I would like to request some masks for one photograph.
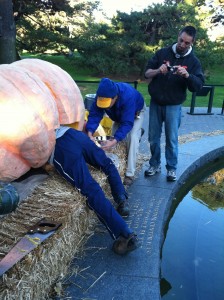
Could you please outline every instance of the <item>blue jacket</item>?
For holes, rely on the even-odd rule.
[[[143,109],[144,105],[144,99],[140,92],[127,83],[116,83],[118,90],[118,98],[115,103],[111,108],[105,109],[97,107],[96,103],[97,95],[94,102],[91,107],[86,126],[86,130],[93,133],[95,132],[97,128],[105,113],[115,122],[119,123],[120,125],[116,132],[115,131],[114,138],[118,141],[122,141],[131,130],[134,124],[134,122],[137,112],[139,112]]]

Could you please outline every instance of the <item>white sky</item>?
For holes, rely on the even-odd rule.
[[[116,12],[118,10],[124,12],[129,13],[132,11],[130,10],[137,11],[141,11],[154,3],[162,3],[165,1],[161,0],[100,0],[101,4],[101,7],[108,17],[112,17]]]

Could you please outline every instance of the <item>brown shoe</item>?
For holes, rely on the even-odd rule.
[[[135,233],[131,233],[133,234],[128,234],[130,235],[126,238],[122,236],[119,236],[117,240],[114,243],[112,249],[116,254],[120,255],[124,255],[136,249],[140,246],[139,243],[137,236]]]
[[[134,176],[125,176],[123,183],[125,185],[129,186],[133,183],[134,179]]]

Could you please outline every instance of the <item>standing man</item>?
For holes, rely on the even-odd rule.
[[[145,78],[149,79],[148,91],[151,97],[149,116],[149,131],[148,140],[150,144],[151,156],[149,163],[149,167],[145,172],[145,176],[152,176],[161,171],[161,152],[160,141],[163,121],[165,126],[165,132],[166,142],[165,151],[167,175],[167,181],[176,181],[176,172],[178,160],[178,131],[181,121],[181,105],[186,99],[186,95],[187,89],[192,92],[198,92],[203,86],[204,82],[204,78],[200,62],[193,52],[192,46],[195,40],[196,30],[193,26],[185,26],[179,33],[177,42],[171,46],[158,50],[152,58],[148,62],[146,67]]]
[[[93,135],[97,128],[105,113],[114,121],[112,131],[112,135],[115,137],[111,140],[107,140],[102,146],[102,149],[106,151],[109,150],[119,142],[125,139],[127,144],[127,149],[128,155],[126,172],[124,182],[125,185],[131,185],[133,181],[136,167],[136,163],[139,145],[142,133],[142,127],[145,108],[144,99],[140,93],[129,84],[125,83],[116,83],[107,78],[103,78],[100,83],[97,89],[95,101],[92,105],[88,118],[88,121],[86,125],[86,129],[90,138],[94,140]]]

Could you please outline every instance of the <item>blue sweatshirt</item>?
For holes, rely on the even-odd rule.
[[[120,123],[119,127],[115,133],[114,138],[118,141],[123,140],[133,127],[136,114],[142,110],[144,106],[144,99],[140,92],[127,83],[116,83],[118,90],[118,98],[115,103],[111,108],[106,109],[97,107],[96,103],[97,95],[94,102],[91,107],[86,126],[86,130],[93,133],[95,132],[97,128],[105,113],[115,122]]]

